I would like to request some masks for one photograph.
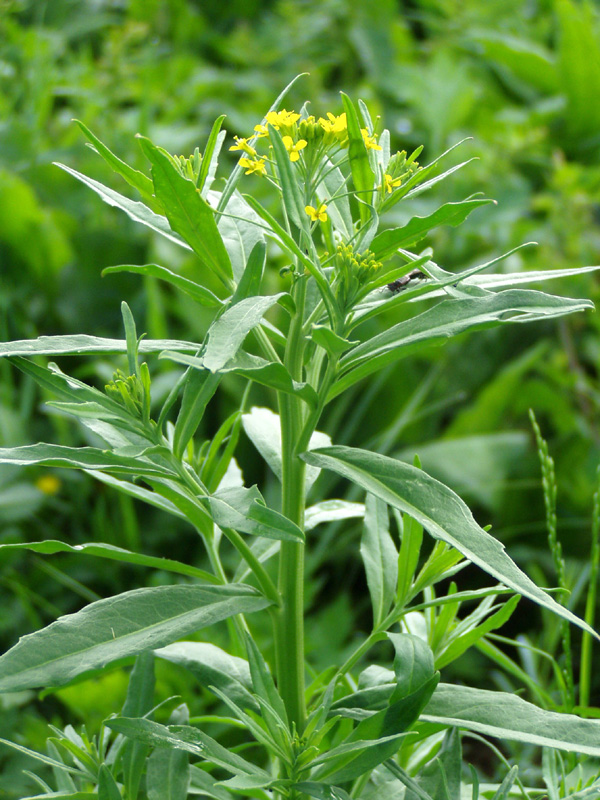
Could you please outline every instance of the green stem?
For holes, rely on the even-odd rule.
[[[279,559],[279,591],[281,598],[281,607],[276,617],[275,631],[277,680],[279,689],[289,717],[299,734],[305,728],[306,710],[304,691],[304,543],[282,541]],[[300,399],[294,396],[279,394],[282,447],[282,513],[300,527],[304,528],[305,492],[305,464],[295,454],[295,447],[303,425],[303,405]],[[302,336],[302,324],[306,287],[306,280],[302,278],[297,281],[294,292],[297,311],[290,326],[285,356],[286,366],[295,380],[301,381],[304,343]]]

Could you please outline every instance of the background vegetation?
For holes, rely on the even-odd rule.
[[[119,263],[165,263],[183,273],[190,267],[183,256],[99,201],[92,193],[51,164],[58,160],[114,186],[108,167],[88,148],[72,118],[80,119],[126,161],[144,163],[133,135],[140,131],[170,151],[188,154],[206,139],[215,118],[224,112],[228,133],[247,136],[284,85],[297,73],[309,73],[295,88],[287,108],[310,96],[314,113],[341,112],[340,89],[365,100],[373,114],[380,113],[395,138],[391,150],[425,146],[422,163],[469,135],[456,160],[475,159],[435,194],[414,200],[410,215],[431,213],[433,205],[481,192],[498,203],[479,209],[458,229],[443,227],[430,237],[438,262],[448,269],[487,261],[528,240],[540,243],[510,256],[510,270],[562,268],[599,263],[600,44],[597,5],[567,0],[383,0],[368,4],[345,0],[236,0],[221,4],[183,0],[0,0],[0,338],[7,340],[50,334],[82,332],[113,336],[120,333],[120,299],[127,298],[142,329],[152,337],[199,337],[205,328],[196,308],[149,278],[120,275],[101,278],[102,268]],[[559,525],[576,609],[578,582],[585,574],[600,444],[598,370],[600,347],[598,315],[585,314],[553,324],[507,327],[436,349],[358,390],[323,426],[336,442],[363,445],[410,460],[417,451],[426,470],[445,481],[471,504],[480,524],[490,524],[516,560],[544,585],[556,585],[546,531],[539,467],[527,409],[533,407],[557,465]],[[0,474],[0,543],[58,537],[74,543],[96,539],[133,548],[142,539],[148,552],[202,558],[199,543],[185,527],[164,529],[164,517],[77,474],[2,467]],[[147,583],[148,572],[59,556],[44,560],[31,555],[11,555],[0,560],[0,647],[97,597]],[[309,601],[315,609],[308,629],[310,658],[317,670],[339,660],[365,624],[366,586],[358,554],[359,525],[328,528],[312,550]],[[29,693],[5,699],[3,735],[42,749],[49,721],[95,724],[122,703],[127,679],[119,671],[41,699]],[[0,446],[45,440],[82,444],[87,434],[59,414],[40,411],[41,396],[29,381],[0,363]],[[522,601],[510,631],[552,651],[559,638],[558,626]],[[29,783],[21,774],[27,760],[1,750],[0,797],[22,797]],[[472,654],[453,665],[454,677],[490,687],[510,679],[489,672],[489,662]],[[159,664],[159,692],[183,695],[197,713],[208,700],[192,693],[178,667]],[[592,272],[547,288],[557,294],[598,299],[597,277]],[[236,381],[231,379],[207,420],[215,429],[237,405]],[[252,449],[242,440],[240,460],[247,476],[254,470]],[[539,680],[551,681],[551,667],[528,664]],[[109,362],[96,368],[99,385],[112,376]],[[165,390],[173,379],[172,368],[161,361]],[[81,360],[79,375],[90,379],[88,362]],[[600,683],[595,684],[591,705],[598,705]],[[336,559],[324,560],[334,546]]]

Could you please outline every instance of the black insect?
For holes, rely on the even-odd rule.
[[[428,276],[418,269],[415,269],[403,276],[388,284],[387,285],[387,289],[394,294],[404,290],[412,280],[425,280]]]

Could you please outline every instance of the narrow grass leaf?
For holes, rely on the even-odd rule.
[[[168,644],[177,639],[238,613],[250,613],[266,607],[270,602],[253,588],[243,585],[213,587],[209,586],[176,585],[134,590],[92,603],[79,612],[62,617],[42,630],[21,638],[17,644],[0,658],[0,692],[15,691],[42,686],[62,685],[86,671],[99,668],[112,661]]]
[[[335,446],[307,452],[301,456],[307,463],[329,469],[355,483],[392,506],[414,518],[435,538],[446,542],[479,567],[518,593],[597,636],[587,624],[557,602],[523,573],[505,551],[504,546],[476,523],[468,507],[453,491],[418,468],[391,458],[356,448]]]

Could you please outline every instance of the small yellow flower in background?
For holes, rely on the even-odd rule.
[[[394,178],[389,174],[385,172],[384,179],[384,188],[388,193],[392,193],[394,189],[399,187],[402,183],[402,178]]]
[[[303,139],[298,140],[298,141],[295,145],[291,136],[286,135],[281,138],[285,147],[290,156],[290,161],[295,162],[299,160],[300,155],[300,151],[307,146],[307,141]]]
[[[321,204],[318,210],[312,206],[308,205],[305,207],[305,211],[309,217],[313,222],[318,221],[324,222],[328,220],[328,216],[326,212],[327,206],[326,204]]]
[[[284,127],[291,126],[300,119],[300,114],[283,109],[278,112],[272,111],[267,113],[266,118],[267,123],[277,129],[283,126]]]
[[[343,133],[347,131],[347,124],[346,113],[336,116],[330,112],[327,112],[328,119],[319,118],[319,123],[326,132],[337,134]]]
[[[255,173],[259,175],[266,175],[266,168],[264,159],[257,159],[253,160],[243,157],[245,158],[240,158],[239,164],[246,170],[245,175]]]
[[[233,136],[236,142],[237,143],[229,148],[230,151],[242,151],[246,153],[251,156],[256,156],[256,151],[248,142],[246,138],[241,138],[237,136]]]
[[[366,148],[381,151],[382,147],[376,143],[376,135],[370,136],[368,130],[363,128],[361,131]]]
[[[50,496],[57,494],[61,487],[61,482],[59,478],[52,474],[46,474],[39,477],[35,482],[35,487],[41,492]]]

